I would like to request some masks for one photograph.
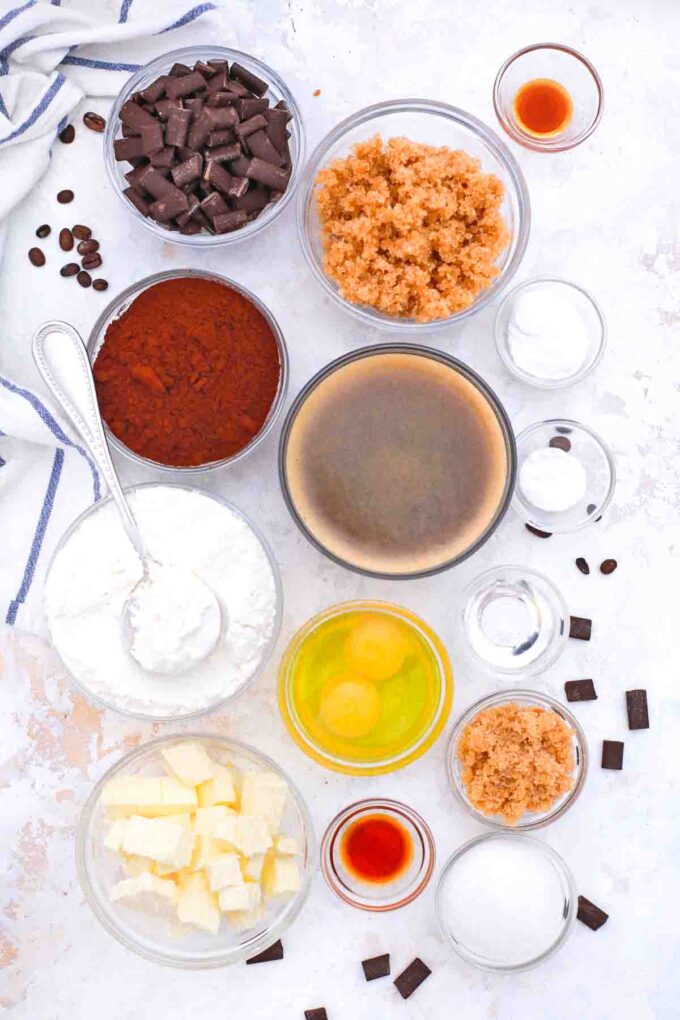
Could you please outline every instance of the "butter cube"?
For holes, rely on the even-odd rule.
[[[241,810],[243,814],[259,816],[265,819],[271,832],[274,833],[279,829],[288,794],[288,787],[286,782],[276,773],[270,771],[244,772],[241,796]]]
[[[258,883],[246,883],[239,886],[234,886],[222,889],[218,894],[220,909],[224,911],[253,911],[260,905],[262,898],[262,892]]]
[[[297,861],[290,857],[272,857],[265,862],[262,878],[262,886],[265,893],[271,895],[279,895],[297,892],[301,886],[300,870]]]
[[[242,885],[244,881],[238,855],[234,853],[225,853],[217,855],[208,861],[205,869],[210,888],[213,892],[217,892],[226,887]]]
[[[303,851],[301,842],[297,838],[281,835],[274,836],[273,844],[275,853],[282,856],[297,856],[301,855]]]
[[[239,816],[234,812],[220,818],[217,822],[213,831],[212,837],[225,845],[225,848],[234,849],[236,845],[237,831]]]
[[[192,812],[196,809],[198,802],[196,791],[183,783],[171,777],[161,777],[162,811],[163,815],[187,812]]]
[[[102,803],[116,815],[127,815],[134,814],[149,817],[156,817],[195,810],[197,803],[196,792],[174,778],[164,777],[120,776],[110,781],[105,787],[102,793]]]
[[[187,866],[191,860],[195,839],[188,816],[177,816],[165,818],[148,818],[134,815],[127,819],[121,848],[125,853],[147,857],[164,864],[171,865],[178,868]]]
[[[226,911],[225,915],[229,923],[235,927],[242,930],[252,928],[261,921],[264,916],[264,911],[262,906],[250,911]]]
[[[249,857],[254,854],[266,852],[273,845],[268,825],[264,817],[242,814],[236,817],[236,829],[233,841],[235,846],[243,856]]]
[[[122,854],[121,859],[122,867],[125,874],[131,877],[137,877],[146,872],[151,872],[158,874],[153,867],[153,863],[150,859],[138,856],[133,856]]]
[[[196,809],[194,824],[194,830],[198,835],[209,836],[214,835],[221,822],[227,819],[231,816],[236,817],[236,813],[231,809],[223,805],[215,805],[210,807],[200,807]]]
[[[256,882],[260,881],[265,860],[265,853],[258,853],[246,858],[241,858],[241,866],[243,875],[246,880]]]
[[[220,921],[220,914],[217,899],[210,890],[204,872],[198,872],[188,876],[180,888],[177,906],[177,917],[184,923],[192,924],[201,929],[214,934],[218,932]]]
[[[185,741],[163,750],[162,755],[171,774],[182,782],[189,786],[195,786],[213,777],[213,763],[202,745],[192,741]]]
[[[143,910],[156,909],[164,903],[176,904],[178,895],[175,882],[160,878],[146,871],[138,876],[123,880],[114,885],[110,891],[110,898],[113,903],[121,900],[130,901],[125,904],[133,908]]]
[[[224,852],[224,846],[209,836],[197,835],[191,862],[189,867],[193,871],[199,871],[206,867],[209,861],[215,856]]]
[[[200,784],[197,789],[199,806],[204,807],[223,804],[229,805],[236,803],[236,791],[232,774],[228,768],[218,763],[213,763],[213,777]]]
[[[125,819],[117,819],[108,829],[103,839],[103,843],[104,847],[115,852],[120,852],[122,847],[124,835],[127,827],[127,823]]]

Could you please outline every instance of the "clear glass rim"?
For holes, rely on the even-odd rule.
[[[456,721],[447,742],[445,757],[448,782],[457,800],[472,817],[498,832],[519,834],[542,828],[562,817],[576,801],[582,792],[588,772],[589,758],[588,744],[583,728],[573,713],[555,698],[537,691],[519,688],[494,692],[473,703]],[[551,809],[526,821],[511,825],[494,816],[485,815],[471,804],[458,774],[457,765],[457,746],[463,730],[480,712],[488,708],[517,701],[531,704],[555,712],[571,727],[577,751],[574,783],[570,791]]]
[[[451,326],[478,312],[490,302],[508,285],[518,268],[528,244],[531,221],[529,192],[520,166],[508,148],[492,129],[472,115],[458,108],[442,102],[427,99],[407,98],[383,102],[364,108],[339,123],[317,146],[307,161],[297,200],[297,222],[299,239],[307,265],[324,292],[346,311],[365,325],[413,334],[423,334]],[[364,306],[353,304],[342,297],[325,274],[312,249],[306,219],[307,210],[313,198],[316,177],[320,168],[326,161],[329,150],[348,132],[372,119],[396,112],[409,112],[442,116],[469,130],[482,140],[501,164],[511,180],[518,209],[516,236],[512,240],[515,246],[509,261],[491,285],[481,293],[471,306],[445,318],[423,323],[388,316]]]
[[[553,522],[540,521],[532,519],[531,511],[521,498],[519,485],[515,486],[511,501],[512,508],[522,521],[543,530],[558,534],[572,533],[580,530],[601,516],[611,503],[616,484],[616,468],[614,459],[609,448],[599,434],[589,427],[573,419],[547,419],[528,426],[516,436],[516,446],[518,451],[526,438],[540,429],[547,427],[557,430],[560,426],[585,433],[595,442],[603,454],[609,470],[609,483],[607,492],[604,498],[584,520],[577,524],[564,527],[559,521]]]
[[[570,279],[554,277],[534,277],[515,286],[504,295],[497,309],[494,322],[494,339],[499,357],[510,374],[525,383],[545,390],[566,388],[584,380],[599,364],[604,354],[607,341],[607,324],[602,308],[590,291]],[[592,306],[600,323],[600,334],[596,350],[591,358],[585,362],[579,371],[567,377],[558,380],[544,379],[524,371],[512,359],[507,348],[501,325],[502,317],[508,307],[521,292],[535,286],[544,284],[557,284],[570,287],[579,292]]]
[[[568,46],[560,43],[542,42],[524,47],[512,54],[503,64],[497,74],[493,88],[493,105],[498,120],[505,132],[516,142],[526,148],[538,152],[562,152],[574,148],[586,140],[595,130],[599,124],[604,110],[604,88],[600,77],[594,66],[583,54]],[[596,113],[590,125],[569,142],[559,142],[559,138],[541,140],[532,135],[521,131],[515,123],[507,119],[502,110],[500,94],[503,79],[507,71],[514,62],[524,56],[538,50],[555,50],[566,54],[576,59],[585,67],[592,77],[598,96],[598,103]]]
[[[419,616],[406,608],[391,602],[378,600],[356,599],[332,605],[311,617],[294,632],[287,644],[280,661],[278,676],[278,702],[284,725],[298,747],[310,758],[318,764],[333,771],[356,776],[374,776],[398,770],[420,758],[431,748],[442,732],[450,713],[453,697],[454,681],[451,663],[445,645],[433,629]],[[439,699],[427,729],[415,743],[402,752],[389,758],[367,763],[363,763],[332,756],[312,742],[298,722],[290,691],[293,661],[302,642],[311,632],[328,619],[353,611],[371,611],[388,612],[415,627],[422,638],[426,641],[437,661],[440,677]]]
[[[173,279],[189,278],[210,280],[236,291],[253,304],[266,320],[275,338],[280,362],[280,374],[278,387],[267,416],[261,428],[246,445],[229,457],[199,465],[178,466],[166,464],[146,458],[127,447],[112,431],[102,417],[107,440],[114,449],[139,465],[174,475],[192,476],[232,465],[254,450],[269,434],[281,413],[288,390],[289,374],[289,354],[283,333],[274,315],[262,300],[241,284],[213,271],[193,268],[167,270],[153,274],[130,285],[109,302],[97,319],[91,331],[86,345],[92,366],[105,341],[105,332],[109,323],[122,314],[129,304],[147,290],[159,283]]]
[[[76,842],[76,866],[80,884],[88,904],[103,927],[121,944],[153,962],[185,969],[209,969],[243,961],[255,955],[272,945],[297,917],[308,895],[312,874],[312,862],[314,855],[314,829],[308,807],[297,785],[282,767],[267,755],[251,745],[217,734],[192,732],[168,735],[151,740],[128,752],[106,771],[95,784],[82,809],[78,823]],[[91,878],[86,847],[92,820],[102,789],[111,778],[149,752],[177,742],[190,740],[218,743],[228,752],[249,757],[281,776],[287,784],[299,815],[304,842],[304,866],[300,890],[287,903],[280,916],[273,921],[265,932],[238,947],[212,954],[204,960],[169,955],[159,950],[155,952],[147,947],[128,938],[120,929],[111,913],[105,909],[95,891],[95,885]]]
[[[340,356],[325,365],[304,384],[287,412],[280,435],[278,460],[279,480],[285,503],[299,530],[318,551],[337,564],[366,577],[387,580],[412,580],[436,575],[464,561],[480,549],[500,525],[510,504],[515,486],[517,467],[517,448],[512,425],[504,406],[495,392],[484,379],[466,364],[441,350],[412,343],[389,342],[364,347]],[[458,556],[429,568],[409,573],[385,573],[361,567],[341,558],[323,545],[307,527],[297,511],[288,485],[286,465],[286,454],[290,432],[300,409],[313,390],[335,371],[362,358],[392,353],[416,355],[439,361],[465,377],[485,398],[495,415],[504,438],[508,463],[505,490],[493,518],[486,529],[472,545]]]
[[[300,109],[293,95],[277,72],[264,62],[244,51],[227,47],[207,44],[185,47],[170,51],[153,59],[143,66],[128,79],[115,99],[108,118],[104,138],[104,159],[110,184],[128,213],[149,232],[161,240],[190,247],[208,249],[241,242],[254,236],[274,221],[289,204],[301,179],[305,161],[305,129]],[[176,62],[183,63],[200,59],[224,59],[252,65],[257,75],[275,86],[277,92],[281,93],[293,116],[298,150],[288,186],[282,197],[267,211],[239,230],[219,235],[204,234],[196,235],[185,235],[164,228],[139,212],[125,197],[116,176],[117,161],[113,158],[113,143],[118,130],[120,109],[130,96],[136,91],[149,75],[161,74]]]
[[[330,889],[343,901],[356,908],[370,912],[381,913],[398,909],[412,902],[423,892],[432,877],[436,860],[436,851],[434,838],[428,825],[419,813],[404,803],[390,798],[367,798],[352,803],[338,813],[327,826],[320,846],[320,863],[322,873]],[[337,878],[333,861],[334,846],[339,830],[346,822],[367,812],[381,812],[407,819],[417,832],[423,846],[423,858],[420,869],[407,889],[392,901],[373,902],[351,895]]]
[[[573,875],[563,859],[551,846],[536,838],[520,833],[502,831],[482,834],[466,842],[455,851],[444,866],[437,885],[435,896],[436,909],[441,930],[447,942],[461,959],[483,971],[499,973],[517,973],[534,968],[553,956],[563,945],[571,933],[576,919],[577,901],[577,892]],[[463,949],[460,944],[451,938],[444,921],[442,903],[444,884],[449,874],[463,855],[479,844],[499,839],[511,839],[530,843],[547,857],[560,873],[569,891],[569,909],[562,930],[554,943],[536,958],[519,964],[503,965],[484,964]]]
[[[112,710],[120,715],[146,721],[176,723],[198,719],[223,707],[250,687],[261,674],[271,658],[280,634],[283,614],[283,589],[279,567],[268,541],[260,529],[246,513],[222,496],[192,486],[162,481],[152,481],[124,487],[126,497],[136,490],[158,487],[168,487],[196,493],[214,500],[229,509],[249,526],[261,545],[271,570],[275,588],[275,617],[271,636],[257,668],[246,682],[230,694],[196,711],[174,714],[169,716],[121,708],[115,701],[106,699],[95,693],[80,681],[62,659],[57,645],[54,640],[43,600],[43,609],[50,642],[64,673],[78,693],[91,703],[100,708]],[[72,521],[59,540],[48,563],[45,578],[46,584],[57,556],[84,519],[112,500],[109,494],[87,507]]]

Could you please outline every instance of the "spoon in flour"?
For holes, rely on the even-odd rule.
[[[82,438],[107,485],[126,533],[141,561],[143,574],[129,595],[123,609],[123,639],[131,655],[147,671],[164,674],[182,673],[210,654],[219,638],[222,621],[220,606],[213,590],[193,572],[183,567],[159,563],[150,553],[124,494],[111,459],[99,410],[89,357],[81,337],[70,324],[51,320],[41,326],[34,337],[32,349],[34,360],[47,386]]]

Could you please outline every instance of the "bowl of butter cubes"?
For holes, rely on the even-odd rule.
[[[300,911],[309,889],[313,845],[311,818],[300,792],[280,767],[256,749],[220,736],[189,735],[160,738],[131,751],[108,771],[92,791],[80,819],[77,854],[78,874],[88,902],[104,927],[123,944],[154,962],[190,969],[211,968],[250,959],[274,944]]]

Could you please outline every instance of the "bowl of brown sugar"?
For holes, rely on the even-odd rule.
[[[499,137],[475,117],[445,103],[410,98],[383,103],[364,109],[341,123],[320,143],[308,162],[298,196],[298,229],[307,264],[325,292],[366,325],[410,332],[423,332],[455,323],[485,306],[507,285],[518,267],[528,242],[530,222],[529,194],[519,165]]]

